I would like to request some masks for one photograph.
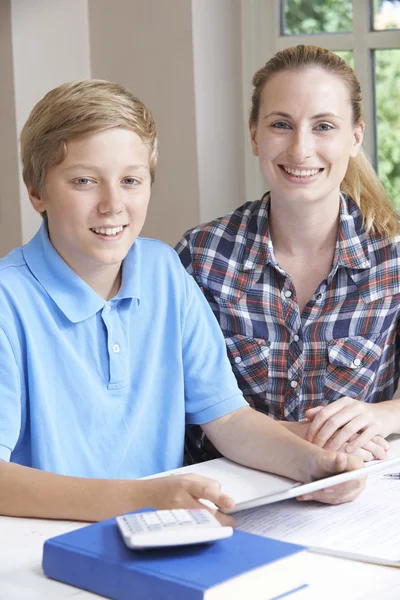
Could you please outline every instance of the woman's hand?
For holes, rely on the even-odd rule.
[[[356,433],[350,439],[339,446],[338,440],[334,436],[327,442],[323,448],[334,452],[347,452],[359,457],[365,462],[378,459],[382,460],[386,458],[389,445],[384,438],[378,435],[367,442],[361,447],[355,446],[351,452],[347,447],[350,446],[349,442],[354,442],[358,439],[360,434]],[[307,434],[312,423],[312,421],[293,422],[281,422],[285,427],[303,439],[308,440]],[[318,407],[315,411],[315,415],[325,407]]]
[[[146,499],[146,505],[157,509],[198,508],[207,509],[224,525],[234,525],[234,519],[200,502],[200,498],[211,502],[219,508],[233,508],[235,504],[232,498],[223,493],[219,482],[196,474],[189,474],[187,475],[178,475],[159,477],[151,479],[141,480]]]
[[[350,453],[358,452],[362,448],[371,453],[377,458],[385,458],[386,454],[383,455],[382,450],[386,453],[388,445],[383,444],[382,440],[393,431],[391,412],[387,406],[388,402],[372,404],[361,402],[348,397],[344,397],[326,406],[313,408],[306,411],[306,416],[311,422],[307,430],[305,439],[321,447],[334,451],[341,450]]]

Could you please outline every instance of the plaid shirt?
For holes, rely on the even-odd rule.
[[[292,280],[277,264],[268,226],[269,198],[267,194],[259,201],[247,203],[229,215],[188,231],[177,247],[183,266],[193,275],[208,301],[224,333],[229,359],[243,394],[252,406],[276,419],[296,421],[304,419],[306,409],[332,402],[345,395],[370,403],[391,399],[396,389],[399,375],[399,350],[400,282],[399,239],[396,246],[383,236],[364,232],[360,210],[351,199],[341,197],[338,237],[332,268],[327,278],[319,286],[301,314]]]

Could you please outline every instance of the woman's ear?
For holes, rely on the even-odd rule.
[[[41,193],[36,191],[32,186],[27,186],[27,189],[30,201],[33,207],[37,212],[41,213],[45,212],[46,208],[45,207],[45,202]]]
[[[257,127],[253,125],[255,124],[249,123],[249,127],[251,143],[253,155],[257,157],[259,156],[258,150],[257,133]]]
[[[353,145],[350,154],[351,157],[356,157],[361,147],[364,138],[365,124],[364,122],[360,122],[356,127],[353,134]]]

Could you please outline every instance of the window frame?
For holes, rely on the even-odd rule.
[[[363,93],[364,120],[366,124],[366,134],[363,146],[375,165],[376,164],[377,144],[374,74],[374,50],[393,49],[400,48],[400,30],[373,30],[373,0],[352,0],[353,10],[353,31],[346,33],[337,33],[281,35],[281,14],[284,0],[241,0],[242,24],[242,61],[243,83],[243,102],[245,118],[245,137],[249,140],[248,121],[252,89],[251,80],[255,71],[277,52],[293,45],[311,43],[332,50],[349,50],[353,52],[355,68]],[[246,200],[254,200],[265,192],[265,183],[254,159],[249,141],[246,146],[245,160]]]

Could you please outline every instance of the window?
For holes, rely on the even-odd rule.
[[[365,148],[376,168],[381,180],[396,206],[400,211],[400,0],[250,0],[242,0],[243,36],[244,103],[247,121],[248,116],[251,75],[277,51],[296,44],[315,44],[336,52],[354,68],[361,83],[367,133],[364,144]],[[266,186],[250,153],[246,158],[246,190],[249,200],[260,196]]]

